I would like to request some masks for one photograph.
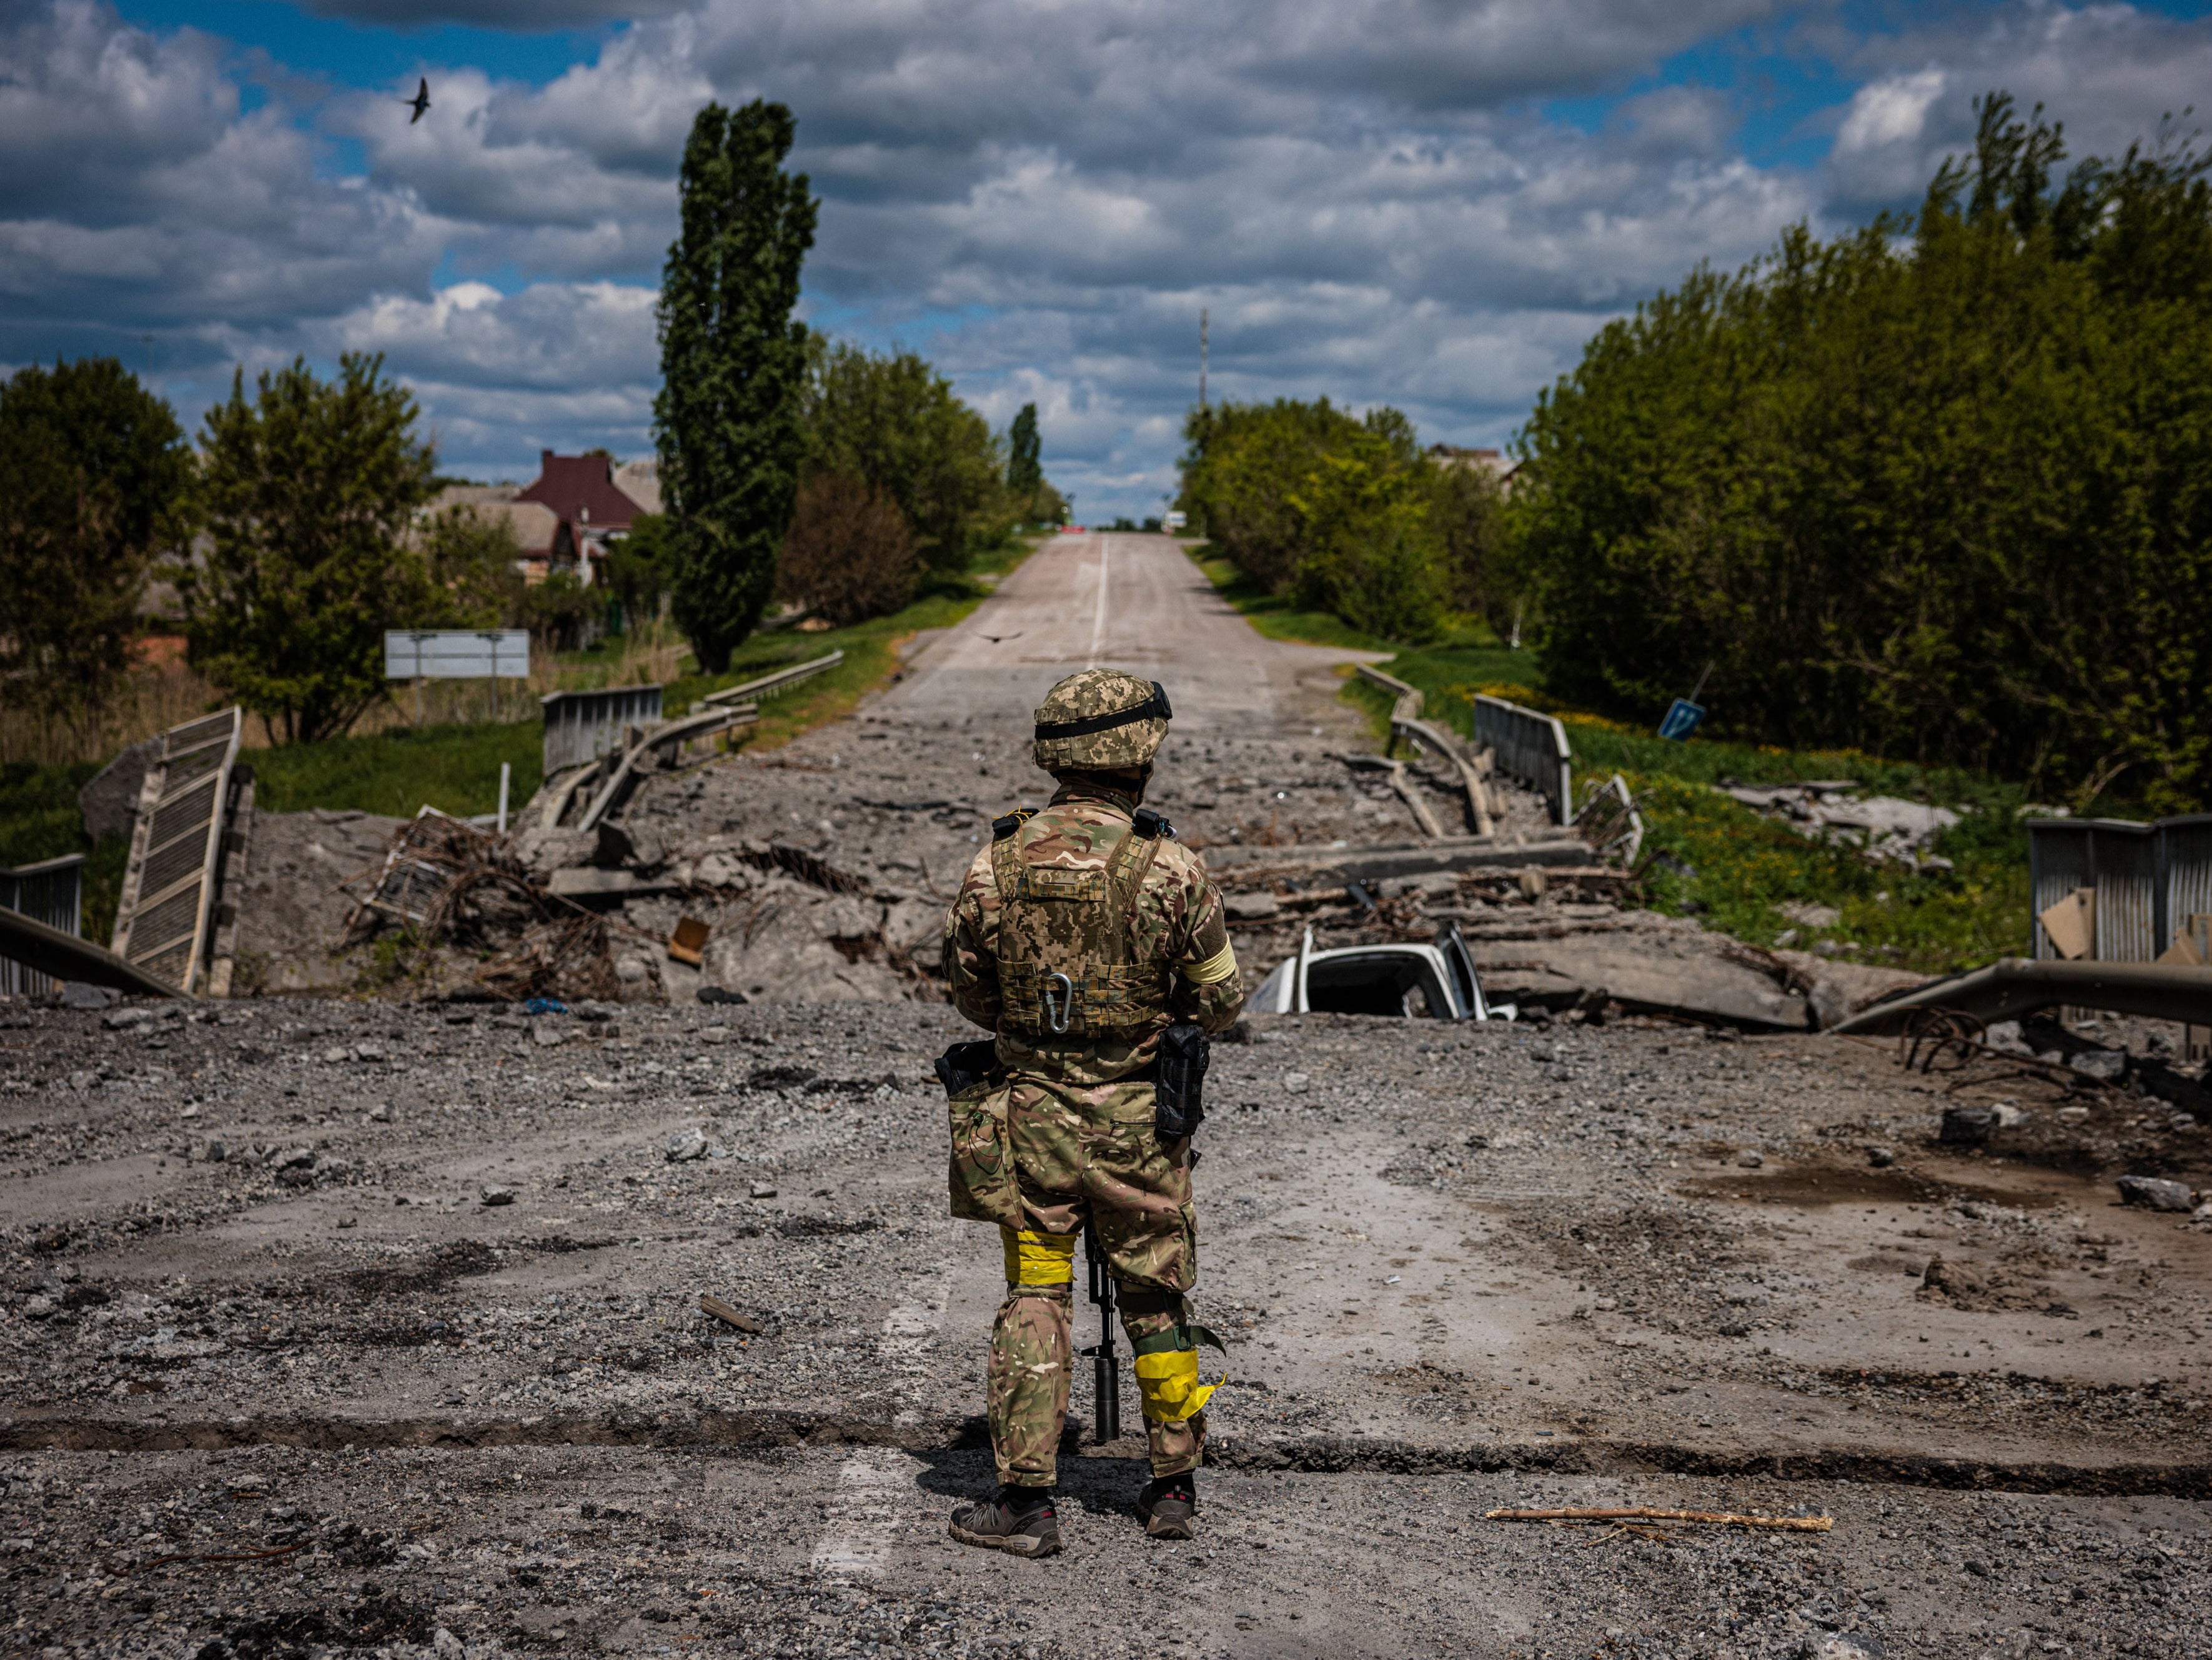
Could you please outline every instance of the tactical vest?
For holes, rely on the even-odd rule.
[[[1134,958],[1132,924],[1135,902],[1163,840],[1174,833],[1163,818],[1147,809],[1138,809],[1135,823],[1115,832],[1095,826],[1095,831],[1115,836],[1104,866],[1076,869],[1028,863],[1022,858],[1023,831],[1035,814],[1025,811],[994,821],[993,869],[1000,904],[996,964],[1001,999],[1001,1030],[1033,1043],[1137,1040],[1167,1011],[1170,966],[1166,958],[1139,962]]]

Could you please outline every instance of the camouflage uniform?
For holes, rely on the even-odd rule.
[[[1219,896],[1197,855],[1164,834],[1144,835],[1130,796],[1087,779],[1064,783],[1042,813],[1000,820],[967,873],[948,917],[945,959],[952,1000],[967,1018],[993,1031],[1006,1081],[954,1098],[954,1213],[1000,1223],[1006,1236],[1008,1294],[993,1329],[988,1414],[1002,1486],[1050,1487],[1070,1389],[1073,1248],[1085,1219],[1091,1220],[1118,1285],[1122,1323],[1133,1345],[1189,1323],[1182,1297],[1197,1278],[1188,1140],[1162,1145],[1154,1135],[1153,1085],[1146,1079],[1169,1025],[1186,1020],[1218,1032],[1233,1022],[1243,1001]],[[1195,1469],[1203,1447],[1205,1393],[1150,1381],[1139,1365],[1154,1477]],[[1147,762],[1164,733],[1165,718],[1120,727],[1070,757],[1066,743],[1040,737],[1037,759],[1049,768],[1137,768]],[[1037,715],[1042,730],[1098,701],[1108,716],[1153,688],[1114,672],[1088,671],[1058,687]]]

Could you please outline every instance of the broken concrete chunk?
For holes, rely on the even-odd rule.
[[[161,1011],[144,1006],[117,1008],[105,1016],[101,1024],[107,1030],[118,1031],[132,1030],[158,1021],[161,1017]]]
[[[778,1196],[778,1190],[772,1183],[756,1182],[750,1186],[749,1196],[754,1200],[772,1199]]]
[[[695,1127],[677,1132],[669,1136],[665,1145],[665,1158],[669,1162],[684,1162],[699,1159],[708,1154],[709,1144],[708,1139],[703,1129]]]
[[[486,1207],[496,1207],[514,1204],[516,1198],[515,1189],[502,1184],[485,1183],[479,1188],[480,1202]]]
[[[717,985],[705,985],[699,988],[696,994],[697,1002],[707,1005],[744,1005],[749,1000],[743,993]]]
[[[1224,912],[1231,921],[1253,922],[1269,920],[1279,915],[1283,907],[1273,894],[1267,892],[1232,894],[1224,900]]]
[[[593,862],[604,868],[626,867],[641,870],[658,869],[665,860],[666,849],[661,831],[649,824],[603,820],[597,825]]]
[[[1938,1139],[1942,1144],[1950,1146],[1978,1146],[1986,1143],[1999,1127],[1999,1116],[1995,1108],[1980,1105],[1952,1105],[1943,1110]]]
[[[76,981],[64,981],[61,1002],[65,1008],[85,1010],[98,1010],[110,1007],[118,999],[118,994],[107,988]]]
[[[2188,1213],[2192,1209],[2192,1194],[2185,1182],[2138,1176],[2124,1176],[2117,1183],[2123,1202],[2163,1212]]]
[[[2092,1049],[2073,1055],[2068,1063],[2070,1069],[2102,1081],[2112,1081],[2123,1077],[2127,1069],[2128,1055],[2123,1051]]]

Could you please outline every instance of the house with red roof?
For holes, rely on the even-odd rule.
[[[560,571],[574,575],[587,587],[600,585],[606,556],[641,514],[661,512],[661,495],[654,461],[618,464],[604,453],[564,456],[544,450],[539,477],[528,486],[454,486],[442,492],[430,510],[461,505],[484,515],[503,517],[515,533],[526,581],[534,584]]]

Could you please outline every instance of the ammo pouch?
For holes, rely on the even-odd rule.
[[[993,1082],[1005,1076],[997,1058],[995,1043],[989,1039],[954,1043],[933,1062],[935,1073],[949,1097],[956,1097],[980,1084]]]
[[[1156,1063],[1155,1136],[1162,1144],[1188,1137],[1197,1130],[1203,1120],[1202,1087],[1210,1061],[1210,1037],[1201,1026],[1184,1022],[1169,1026],[1162,1035]]]
[[[951,1213],[955,1217],[1018,1229],[1024,1225],[1007,1119],[1011,1092],[991,1040],[952,1044],[934,1063],[937,1075],[947,1090],[950,1151],[948,1177]]]

